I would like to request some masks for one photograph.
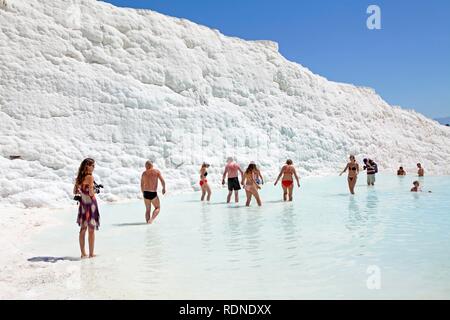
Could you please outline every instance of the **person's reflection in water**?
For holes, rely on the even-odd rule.
[[[211,214],[212,214],[210,205],[202,205],[201,208],[201,217],[200,234],[201,238],[202,246],[206,251],[208,254],[212,252],[213,251],[211,247],[212,240],[213,236],[211,221]],[[204,257],[207,258],[209,257]]]
[[[261,242],[261,235],[260,231],[262,224],[262,216],[260,210],[255,210],[255,208],[250,208],[246,216],[246,224],[244,229],[246,242],[247,242],[245,247],[247,252],[252,256],[252,261],[260,261],[263,257],[263,250]]]
[[[140,281],[145,284],[145,294],[150,296],[156,297],[158,294],[158,288],[160,289],[164,282],[164,272],[168,270],[164,249],[168,245],[163,243],[163,239],[161,237],[159,228],[146,228],[142,258],[141,267]],[[132,262],[136,264],[140,262]]]
[[[101,280],[105,278],[104,270],[96,268],[96,264],[91,260],[87,261],[85,260],[80,263],[79,270],[75,268],[70,268],[71,272],[71,276],[66,280],[66,284],[68,288],[76,289],[80,291],[81,294],[86,293],[95,295],[99,287],[104,287],[104,282],[102,285]],[[111,269],[108,269],[108,273],[112,271]]]
[[[366,202],[366,206],[368,210],[369,213],[376,213],[379,200],[377,195],[377,191],[375,190],[369,190],[367,194]]]
[[[283,229],[284,233],[284,247],[286,251],[285,254],[287,260],[292,264],[298,263],[299,250],[297,249],[300,247],[299,240],[302,236],[298,234],[298,225],[296,219],[296,214],[294,210],[294,206],[290,204],[286,204],[283,209],[281,219],[281,225]]]
[[[242,218],[242,213],[240,207],[239,209],[233,210],[233,212],[228,213],[228,221],[227,228],[224,229],[225,235],[225,244],[227,252],[226,255],[226,263],[232,264],[229,266],[235,269],[240,269],[240,261],[235,257],[239,255],[239,251],[241,251],[243,246],[242,239],[242,230],[241,226]]]
[[[360,228],[364,223],[367,218],[363,215],[357,202],[354,196],[349,197],[348,213],[348,217],[346,225],[349,230],[356,230]]]

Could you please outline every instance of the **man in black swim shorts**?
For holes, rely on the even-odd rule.
[[[236,163],[232,157],[228,157],[223,176],[222,184],[224,185],[225,183],[225,178],[228,174],[228,188],[229,192],[227,196],[227,203],[230,203],[231,199],[231,196],[234,190],[235,196],[235,202],[238,203],[239,201],[239,196],[238,192],[241,188],[238,177],[238,172],[240,172],[241,176],[241,180],[243,180],[243,172],[240,167],[238,163]]]
[[[146,169],[142,174],[141,181],[141,191],[142,191],[146,208],[146,223],[151,224],[155,219],[160,211],[160,202],[157,193],[158,184],[158,180],[161,181],[162,187],[162,194],[165,194],[165,182],[159,170],[155,169],[151,161],[147,161],[145,165]],[[155,208],[151,217],[151,208],[152,204]]]

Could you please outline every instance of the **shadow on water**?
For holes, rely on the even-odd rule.
[[[245,204],[243,205],[233,205],[228,207],[228,209],[237,209],[248,208],[250,207],[246,207]]]
[[[224,201],[222,202],[211,202],[203,201],[203,203],[200,199],[198,200],[187,200],[182,202],[187,203],[197,203],[207,205],[225,205],[228,203]]]
[[[280,203],[284,203],[286,202],[287,204],[287,201],[279,200],[272,200],[270,201],[264,201],[263,204],[264,206],[264,203],[276,203],[274,204]]]
[[[27,261],[32,262],[42,262],[55,263],[59,261],[81,261],[81,258],[73,257],[57,257],[45,256],[41,256],[39,257],[35,257],[27,259]]]
[[[147,223],[145,222],[138,222],[134,223],[125,223],[117,224],[113,224],[113,226],[118,227],[123,227],[134,226],[138,226],[147,225]]]

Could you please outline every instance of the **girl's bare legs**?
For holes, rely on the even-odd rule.
[[[355,194],[355,191],[354,191],[356,184],[357,180],[357,176],[356,178],[355,176],[352,182],[352,194]]]
[[[210,201],[211,197],[211,189],[208,184],[206,184],[207,200],[208,201]]]
[[[246,204],[247,208],[249,206],[251,201],[252,193],[246,190],[245,189],[247,200],[246,199]]]
[[[81,257],[82,259],[87,257],[87,255],[85,251],[85,236],[87,227],[81,227],[80,230],[79,237],[79,241],[81,253]]]
[[[349,189],[351,193],[351,194],[355,194],[354,190],[356,183],[356,177],[350,178],[349,176],[348,181]]]
[[[155,208],[155,209],[151,218],[149,221],[150,224],[155,220],[158,215],[160,211],[160,202],[158,197],[157,197],[152,200],[151,201],[151,202]]]
[[[91,258],[95,257],[94,252],[95,234],[95,229],[93,228],[89,228],[88,240],[89,242],[89,258]]]
[[[151,200],[145,199],[144,200],[146,208],[146,212],[145,217],[147,223],[149,223],[151,210]]]
[[[293,199],[293,187],[294,189],[293,183],[288,189],[289,202],[290,201],[294,200]]]
[[[261,206],[262,204],[259,194],[257,190],[255,190],[253,194],[253,195],[255,198],[257,202],[258,206]]]
[[[352,187],[352,180],[349,176],[349,178],[347,178],[348,184],[348,189],[349,189],[351,194],[353,194]]]
[[[287,195],[288,191],[287,193],[287,188],[283,186],[282,185],[283,191],[283,200],[286,201],[287,201]]]
[[[201,188],[202,190],[201,202],[202,200],[203,202],[206,195],[206,184],[203,184]]]

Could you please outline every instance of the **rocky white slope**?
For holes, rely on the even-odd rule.
[[[411,170],[418,161],[423,163],[429,174],[450,174],[450,130],[417,113],[390,106],[372,89],[328,81],[298,64],[289,61],[279,54],[277,44],[269,41],[247,41],[225,36],[218,31],[185,20],[165,16],[152,11],[117,8],[109,4],[92,0],[0,0],[0,203],[31,207],[46,207],[69,203],[73,179],[80,161],[88,155],[97,159],[96,178],[106,186],[105,200],[138,197],[140,172],[146,159],[153,159],[166,176],[169,190],[190,190],[197,188],[199,164],[204,160],[211,163],[210,181],[218,185],[225,156],[234,155],[243,164],[251,160],[257,161],[267,176],[273,177],[286,158],[292,158],[299,168],[302,175],[333,174],[343,167],[349,153],[354,153],[360,158],[366,155],[377,160],[381,169],[390,172],[401,164]],[[10,155],[20,155],[23,160],[9,160]]]

